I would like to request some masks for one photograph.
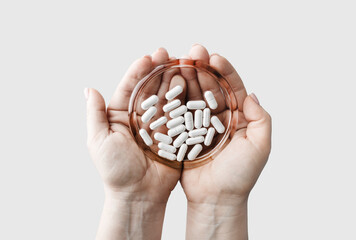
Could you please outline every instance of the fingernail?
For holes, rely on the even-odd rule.
[[[162,47],[159,47],[156,51],[156,52],[161,51],[166,51],[166,49]]]
[[[202,45],[198,43],[195,43],[191,46],[193,47],[198,46],[202,46]]]
[[[210,57],[215,56],[221,56],[217,53],[214,53],[210,55]]]
[[[152,60],[152,56],[150,55],[147,55],[143,56],[143,58],[147,58],[151,60]]]
[[[259,101],[257,97],[254,93],[251,93],[250,96],[258,105],[260,105]]]
[[[88,100],[89,94],[89,90],[90,89],[86,88],[84,90],[85,99]]]

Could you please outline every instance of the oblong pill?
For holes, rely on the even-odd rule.
[[[157,103],[159,99],[157,95],[153,95],[151,96],[147,99],[141,103],[141,108],[144,110],[146,110]]]
[[[158,144],[158,148],[167,152],[174,153],[176,152],[176,148],[174,146],[161,142],[159,143]]]
[[[167,118],[164,116],[162,117],[161,117],[155,121],[150,124],[150,129],[152,130],[156,129],[161,126],[167,122]]]
[[[168,103],[167,104],[163,106],[163,110],[164,112],[168,112],[174,109],[175,109],[181,105],[181,101],[178,99],[173,100],[172,102]]]
[[[183,160],[188,148],[187,144],[182,144],[180,148],[179,149],[179,150],[177,154],[177,161],[181,161]]]
[[[193,129],[194,128],[193,115],[191,112],[186,112],[184,115],[185,125],[187,130],[189,131]]]
[[[183,123],[184,123],[184,117],[182,116],[178,116],[180,117],[174,118],[173,119],[168,121],[166,125],[169,129],[177,126]]]
[[[179,95],[179,94],[183,92],[183,87],[179,85],[177,85],[177,86],[168,91],[165,95],[166,99],[169,100],[173,99],[174,98]]]
[[[207,129],[205,128],[201,128],[197,129],[194,130],[190,131],[189,132],[189,137],[195,137],[205,135],[207,133]]]
[[[204,96],[208,104],[211,109],[216,109],[218,106],[217,102],[212,92],[210,91],[206,91],[204,94]]]
[[[195,111],[194,120],[194,124],[195,128],[201,128],[202,126],[202,110],[197,110]]]
[[[223,133],[225,131],[225,127],[224,126],[217,116],[213,116],[211,119],[211,122],[214,127],[218,133]]]
[[[139,133],[141,137],[144,141],[144,142],[147,146],[151,146],[153,143],[152,139],[151,138],[145,129],[141,129],[140,128]]]
[[[187,139],[188,137],[188,133],[186,132],[182,132],[175,140],[173,143],[173,146],[176,148],[180,147]]]
[[[157,141],[166,143],[167,144],[171,144],[173,140],[172,139],[170,136],[163,134],[159,132],[156,132],[154,135],[154,137]]]
[[[192,110],[203,109],[207,106],[206,105],[205,101],[201,100],[196,100],[194,101],[188,101],[186,105],[187,105],[187,108]]]
[[[186,144],[188,145],[192,145],[204,142],[204,138],[203,136],[199,136],[197,137],[189,138],[186,140]]]
[[[185,125],[181,124],[182,125],[179,125],[173,128],[169,129],[167,134],[169,135],[167,136],[173,137],[181,133],[185,130]]]
[[[185,105],[181,105],[181,106],[175,109],[169,113],[169,115],[171,118],[175,118],[181,115],[182,115],[187,112],[187,107]]]
[[[205,127],[209,127],[210,123],[211,111],[209,108],[205,108],[203,111],[203,126]]]
[[[158,153],[158,155],[169,160],[173,160],[172,161],[176,160],[176,155],[172,153],[162,150],[159,150]]]
[[[207,146],[209,146],[211,143],[215,133],[215,129],[212,127],[211,126],[208,130],[208,131],[205,137],[204,144]]]
[[[151,107],[146,111],[145,112],[142,116],[141,119],[143,123],[146,123],[151,120],[154,115],[156,114],[157,110],[157,108],[153,106]]]
[[[201,144],[196,144],[191,150],[188,155],[188,159],[191,160],[197,159],[196,158],[202,150],[203,148]]]

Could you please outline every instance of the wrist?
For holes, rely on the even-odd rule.
[[[232,199],[222,201],[212,202],[196,202],[188,201],[187,230],[187,239],[215,239],[217,240],[222,239],[226,240],[233,239],[243,240],[248,239],[247,224],[247,198],[243,199],[245,200],[239,199],[234,200]]]
[[[146,239],[153,240],[160,239],[166,204],[166,202],[153,202],[145,199],[139,194],[134,195],[130,193],[114,192],[108,191],[106,188],[105,193],[105,201],[99,229],[97,235],[97,240],[126,239]]]

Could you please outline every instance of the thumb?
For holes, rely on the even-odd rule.
[[[251,93],[250,95],[246,97],[244,102],[243,109],[244,115],[248,123],[246,133],[247,139],[251,142],[258,148],[262,151],[270,151],[271,145],[271,118],[269,114],[261,107],[257,98],[255,94]]]
[[[107,118],[105,102],[102,96],[97,90],[88,88],[84,88],[84,94],[86,98],[87,102],[87,124],[88,142],[90,142],[101,132],[105,132],[106,135],[109,127],[109,124]]]

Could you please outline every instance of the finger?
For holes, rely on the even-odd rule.
[[[251,142],[262,151],[269,151],[271,146],[271,118],[269,114],[260,106],[256,96],[252,93],[245,99],[244,106],[244,114],[246,119],[248,123],[246,133],[247,139]]]
[[[90,142],[97,136],[102,132],[102,133],[107,135],[108,134],[109,124],[107,118],[105,103],[105,102],[102,96],[97,90],[93,89],[85,89],[84,92],[86,96],[87,100],[87,124],[88,142]]]
[[[243,104],[245,99],[247,95],[246,90],[242,81],[240,77],[234,68],[228,60],[221,56],[217,54],[212,54],[210,57],[210,62],[209,60],[210,65],[216,69],[219,73],[223,75],[230,84],[238,102],[238,108],[241,112],[243,109]]]
[[[200,100],[202,99],[202,95],[200,87],[198,80],[196,71],[194,68],[190,67],[182,67],[180,70],[181,73],[184,79],[186,79],[187,85],[187,98],[190,100]],[[181,57],[184,59],[191,59],[189,55],[185,55]]]
[[[140,106],[143,101],[144,101],[151,96],[157,94],[160,87],[160,84],[162,79],[162,75],[160,74],[155,76],[147,83],[142,92],[137,100],[137,106]],[[156,67],[168,61],[169,56],[167,51],[163,48],[159,48],[157,51],[152,54],[152,63],[153,67]],[[142,115],[145,111],[139,107],[139,108],[135,110],[138,115]]]
[[[132,65],[131,65],[123,78],[120,82],[109,104],[108,109],[120,111],[127,111],[130,98],[133,90],[138,82],[146,75],[152,70],[153,65],[151,56],[145,56],[135,61]]]
[[[153,67],[156,67],[164,63],[169,60],[169,55],[166,49],[162,47],[161,47],[157,49],[157,51],[152,54],[152,63]]]
[[[201,89],[201,92],[204,94],[205,91],[211,91],[213,94],[218,104],[218,108],[216,109],[212,109],[212,113],[216,114],[217,113],[222,112],[226,107],[225,100],[224,96],[220,90],[220,87],[217,81],[210,74],[206,72],[201,70],[197,70],[197,73],[199,85]],[[207,64],[209,63],[209,54],[206,48],[201,45],[196,44],[192,48],[190,52],[190,57],[195,60],[199,60],[204,63]]]

